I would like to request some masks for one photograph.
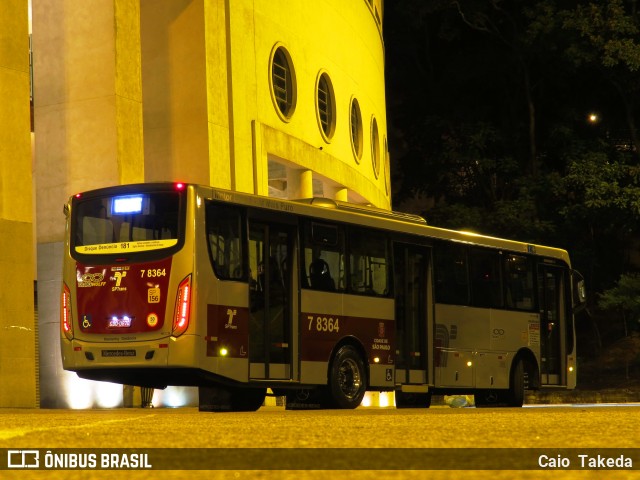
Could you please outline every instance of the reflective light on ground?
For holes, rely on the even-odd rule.
[[[176,408],[194,404],[194,401],[197,401],[197,389],[193,388],[179,387],[169,387],[164,390],[155,390],[152,402],[155,407],[165,407]]]
[[[395,396],[394,392],[366,392],[362,402],[360,406],[365,407],[384,407],[395,406]]]
[[[122,385],[105,382],[93,382],[95,405],[101,408],[112,408],[122,406],[123,402],[123,389]]]
[[[65,374],[64,385],[65,397],[68,407],[72,409],[85,409],[93,407],[94,401],[94,391],[96,382],[80,379],[74,374]]]
[[[62,380],[66,406],[71,409],[114,408],[123,408],[123,385],[106,382],[91,381],[79,378],[75,374],[65,373]],[[197,388],[181,387],[169,387],[164,390],[155,390],[152,403],[155,408],[167,407],[172,408],[188,406],[197,406],[198,399]],[[137,394],[134,398],[133,408],[140,408],[140,391],[137,387]]]

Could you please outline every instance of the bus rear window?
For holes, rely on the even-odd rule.
[[[108,254],[147,251],[173,247],[178,243],[179,229],[180,194],[176,192],[146,192],[148,193],[119,195],[81,199],[75,206],[73,213],[74,244],[75,252],[82,254]]]

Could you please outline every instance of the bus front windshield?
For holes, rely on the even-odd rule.
[[[180,192],[162,191],[136,194],[113,195],[80,199],[76,202],[73,212],[72,225],[75,252],[81,254],[115,254],[129,252],[139,252],[173,247],[178,243],[180,232]]]

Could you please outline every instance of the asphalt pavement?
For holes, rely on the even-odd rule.
[[[307,479],[332,477],[401,479],[408,478],[492,478],[640,478],[640,405],[565,406],[530,407],[519,409],[490,409],[435,407],[429,409],[359,408],[355,410],[287,411],[280,407],[264,407],[254,413],[200,413],[194,408],[75,410],[0,410],[0,448],[2,453],[30,450],[39,452],[41,465],[57,454],[61,469],[0,469],[0,479],[54,478],[87,480],[118,478],[188,479],[283,478]],[[148,454],[152,469],[100,470],[101,455],[114,453],[118,455]],[[631,469],[619,470],[615,467],[570,469],[598,455],[605,457],[628,459],[634,464]],[[85,461],[95,460],[92,469],[71,468],[61,462],[79,462],[80,454]],[[125,459],[130,468],[132,457]],[[8,464],[1,457],[0,466]],[[571,462],[570,468],[561,464]]]

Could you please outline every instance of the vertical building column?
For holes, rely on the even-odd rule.
[[[227,46],[229,35],[228,29],[229,15],[227,11],[227,2],[219,1],[206,1],[204,7],[207,111],[209,156],[209,184],[215,187],[233,190],[236,184],[235,177],[235,168],[233,164],[233,150],[235,142],[233,136],[233,116],[231,99],[233,90],[231,82],[230,60],[230,50]],[[261,127],[252,121],[252,133],[259,133]]]
[[[32,7],[34,74],[35,160],[37,235],[41,407],[69,407],[70,384],[77,380],[77,375],[62,371],[59,349],[59,299],[61,284],[63,242],[65,225],[62,207],[70,195],[79,191],[117,184],[144,181],[140,49],[139,4],[137,0],[116,0],[84,2],[74,0],[34,1]]]
[[[332,187],[328,187],[326,184],[324,187],[327,191],[328,196],[333,199],[339,201],[348,202],[348,189],[344,187],[340,186]]]
[[[313,198],[313,172],[310,170],[304,170],[287,167],[287,195],[289,199],[298,199]]]
[[[207,76],[205,52],[205,0],[140,0],[140,19],[142,46],[142,71],[144,106],[144,146],[146,167],[145,181],[177,180],[194,183],[208,184],[210,180],[209,163],[209,129],[207,105]],[[225,164],[228,171],[228,157]]]
[[[34,313],[33,290],[34,260],[33,256],[32,179],[29,91],[29,51],[28,0],[3,0],[0,5],[0,122],[0,407],[36,407],[36,329]]]

